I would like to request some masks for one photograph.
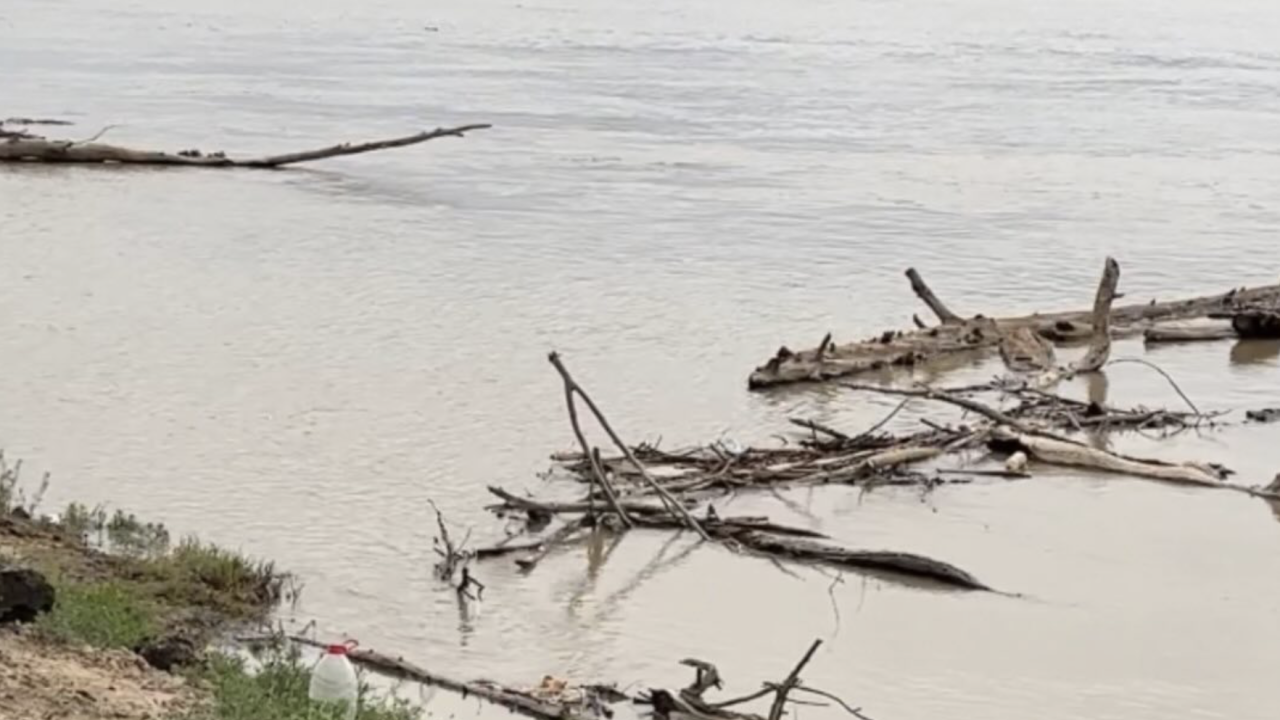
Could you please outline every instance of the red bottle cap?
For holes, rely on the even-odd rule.
[[[354,640],[348,640],[341,644],[332,644],[328,646],[326,652],[331,655],[347,655],[349,651],[358,646],[358,642]]]

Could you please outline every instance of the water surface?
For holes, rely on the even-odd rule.
[[[487,483],[540,492],[549,453],[571,447],[560,388],[544,354],[557,348],[629,439],[680,445],[722,436],[766,444],[797,414],[855,430],[872,424],[892,403],[831,389],[746,393],[746,374],[780,345],[813,345],[829,330],[841,341],[904,325],[918,308],[900,273],[914,264],[958,311],[993,313],[1088,305],[1105,255],[1120,258],[1130,300],[1274,281],[1279,188],[1280,10],[1260,2],[821,2],[542,2],[11,0],[0,11],[0,114],[72,118],[69,134],[133,145],[260,153],[402,134],[435,125],[494,122],[493,131],[278,173],[36,167],[0,169],[0,447],[55,476],[46,504],[106,502],[277,560],[307,581],[301,613],[326,631],[457,674],[531,683],[547,673],[645,686],[684,681],[682,657],[714,659],[738,690],[784,674],[815,636],[828,640],[805,675],[813,685],[839,690],[876,718],[1273,718],[1272,670],[1280,659],[1280,512],[1255,499],[1131,480],[1049,472],[1025,483],[983,483],[933,492],[828,488],[733,499],[724,508],[815,526],[852,545],[932,552],[1023,598],[944,593],[846,574],[842,583],[675,540],[656,534],[572,549],[525,577],[504,563],[480,567],[489,600],[479,616],[464,615],[432,578],[433,501],[479,540],[499,537],[500,525],[482,511]],[[1276,347],[1219,343],[1150,353],[1201,406],[1218,409],[1280,404]],[[1163,443],[1126,438],[1122,450],[1228,463],[1244,482],[1262,482],[1280,469],[1275,428],[1253,427]],[[1108,372],[1114,402],[1175,405],[1180,400],[1153,371],[1129,364]],[[989,364],[924,378],[962,383],[997,373]],[[1116,355],[1141,356],[1141,344],[1123,343]]]

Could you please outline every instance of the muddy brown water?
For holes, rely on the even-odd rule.
[[[644,686],[683,682],[680,657],[714,659],[738,690],[784,674],[815,636],[827,639],[805,676],[883,719],[1274,718],[1280,628],[1280,510],[1244,496],[1061,471],[934,491],[809,489],[729,500],[719,507],[814,526],[854,546],[922,551],[955,563],[1020,598],[939,591],[846,573],[843,583],[655,534],[570,549],[525,577],[504,562],[479,567],[489,598],[479,613],[463,613],[432,577],[433,501],[478,540],[497,537],[484,485],[541,491],[549,453],[571,447],[558,382],[544,355],[557,348],[629,438],[678,445],[726,436],[766,444],[796,415],[858,430],[893,404],[828,388],[747,393],[746,374],[781,344],[813,345],[830,329],[840,340],[902,325],[917,307],[900,272],[914,264],[957,311],[989,313],[1087,305],[1105,254],[1120,258],[1130,299],[1275,281],[1280,162],[1274,132],[1280,105],[1280,12],[1266,2],[832,2],[378,2],[10,0],[0,12],[0,114],[68,117],[78,138],[115,123],[107,138],[122,144],[258,152],[400,133],[428,125],[490,120],[498,127],[470,138],[277,173],[0,167],[0,447],[55,475],[45,505],[106,502],[278,561],[306,579],[300,618],[453,674],[532,683],[546,673]],[[1130,341],[1116,355],[1156,360],[1206,409],[1280,406],[1280,346],[1229,342],[1149,351]],[[1249,484],[1280,472],[1280,428],[1256,426],[1162,442],[1126,437],[1118,448],[1227,463]],[[1152,370],[1127,364],[1107,373],[1112,401],[1175,406],[1180,400]],[[990,377],[996,366],[964,364],[919,378],[959,382]],[[833,710],[801,708],[801,717],[837,717]],[[447,712],[489,714],[465,702]]]

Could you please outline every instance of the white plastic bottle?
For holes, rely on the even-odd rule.
[[[310,700],[332,703],[339,702],[346,703],[342,717],[346,720],[354,720],[357,712],[359,685],[354,668],[346,656],[353,643],[329,646],[317,664],[312,668],[308,694]]]

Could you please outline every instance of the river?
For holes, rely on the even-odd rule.
[[[458,532],[493,541],[502,525],[484,512],[487,484],[540,492],[550,453],[572,448],[559,382],[545,355],[556,349],[627,437],[675,446],[725,437],[765,445],[797,415],[859,430],[892,404],[827,388],[748,393],[746,375],[781,345],[812,347],[829,330],[842,341],[905,325],[919,308],[901,272],[914,265],[957,310],[993,314],[1088,305],[1105,255],[1119,258],[1129,299],[1188,295],[1276,281],[1275,230],[1280,220],[1280,9],[1265,1],[833,1],[377,0],[8,0],[0,10],[0,114],[72,119],[66,135],[144,147],[259,153],[405,134],[426,127],[491,121],[491,131],[276,173],[28,166],[0,169],[0,448],[53,477],[45,506],[104,502],[276,561],[306,581],[298,617],[451,674],[534,683],[545,673],[645,687],[683,682],[682,657],[712,659],[738,691],[784,675],[816,636],[826,641],[805,674],[811,685],[839,691],[878,720],[1270,719],[1280,647],[1280,512],[1246,496],[1055,471],[1023,483],[985,482],[934,491],[825,488],[735,499],[722,507],[816,527],[851,545],[931,552],[1020,597],[939,592],[846,574],[842,583],[808,570],[793,578],[766,562],[657,535],[628,535],[613,552],[577,546],[524,576],[504,561],[476,567],[488,587],[481,613],[463,612],[432,576],[435,501]],[[1280,405],[1280,347],[1222,343],[1150,351],[1128,341],[1115,354],[1156,360],[1206,409]],[[1174,442],[1123,439],[1123,450],[1228,463],[1244,483],[1266,482],[1280,468],[1275,425],[1189,434]],[[1154,371],[1132,363],[1108,370],[1111,400],[1173,406],[1181,401]],[[939,381],[986,379],[1000,370],[988,364],[937,375]],[[841,717],[832,709],[800,708],[801,717]]]

